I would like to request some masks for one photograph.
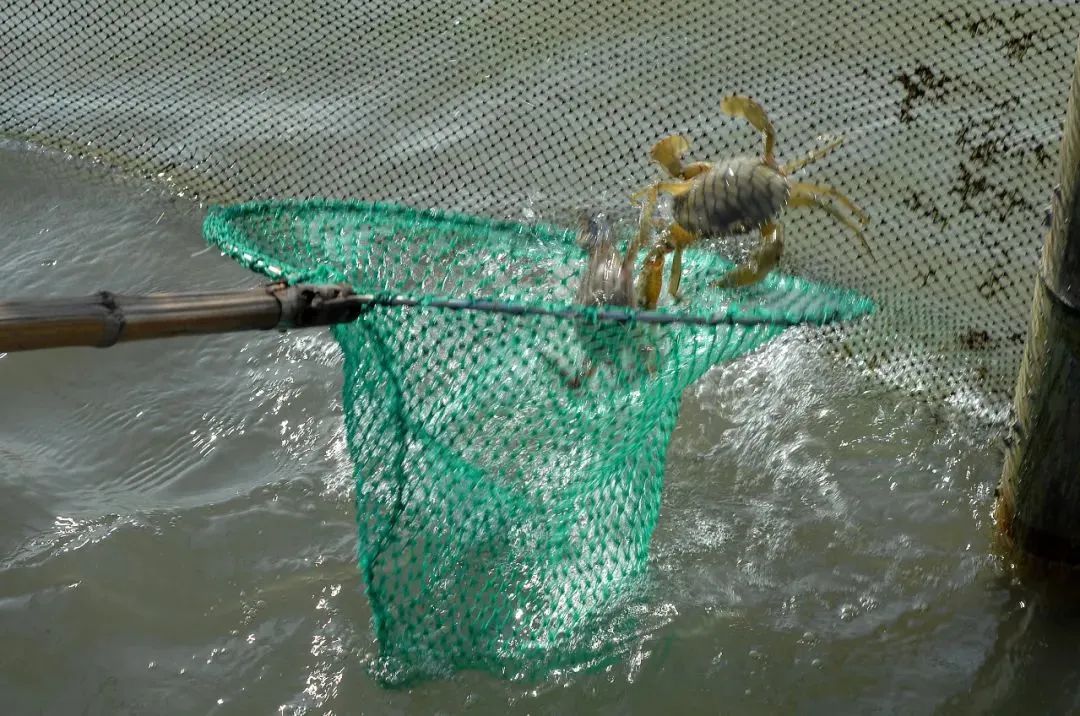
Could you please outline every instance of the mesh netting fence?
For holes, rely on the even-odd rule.
[[[843,135],[843,146],[801,172],[806,180],[834,185],[868,211],[872,261],[833,217],[809,211],[786,214],[783,271],[738,298],[699,291],[689,311],[734,316],[753,311],[762,320],[713,326],[603,326],[566,318],[383,308],[334,334],[345,349],[350,444],[360,481],[361,560],[387,655],[403,662],[516,663],[577,631],[559,619],[588,622],[640,565],[656,510],[664,450],[682,389],[714,363],[752,349],[793,321],[825,322],[865,314],[869,295],[879,309],[859,322],[832,322],[820,329],[837,354],[882,381],[999,421],[1006,413],[1019,360],[1055,163],[1080,10],[1076,3],[987,0],[801,3],[481,2],[247,3],[13,1],[0,13],[0,132],[163,182],[179,194],[216,204],[312,198],[391,202],[517,222],[462,230],[465,219],[357,204],[254,204],[210,215],[207,236],[233,256],[273,276],[356,279],[361,265],[366,288],[429,295],[471,293],[538,305],[573,301],[569,256],[580,273],[582,254],[564,231],[587,206],[619,220],[635,218],[628,195],[659,176],[648,149],[665,134],[680,133],[690,139],[689,161],[760,154],[760,138],[748,124],[720,112],[723,95],[751,94],[770,112],[783,162]],[[688,251],[683,286],[688,293],[753,245],[736,236],[704,251]],[[586,359],[609,366],[592,376],[586,404],[566,378]],[[573,517],[585,498],[604,531]],[[374,214],[393,218],[395,230],[373,230]],[[522,597],[479,603],[477,593]],[[479,429],[506,441],[477,440]],[[585,572],[607,578],[583,584]]]
[[[979,0],[817,3],[809,13],[801,4],[776,1],[711,3],[541,2],[176,3],[105,0],[93,3],[14,0],[0,19],[0,131],[160,179],[184,194],[217,203],[269,198],[320,197],[374,200],[569,225],[584,204],[618,215],[630,211],[627,194],[656,175],[646,153],[656,138],[677,131],[689,136],[694,158],[711,159],[757,150],[758,139],[750,128],[719,113],[721,95],[740,92],[760,99],[778,128],[780,155],[795,155],[824,134],[845,135],[846,144],[805,174],[843,189],[870,213],[868,238],[879,261],[868,262],[831,219],[805,212],[788,218],[784,271],[855,288],[869,294],[884,308],[870,321],[829,330],[830,345],[890,383],[992,418],[1001,418],[1010,400],[1053,174],[1080,11],[1075,2]]]

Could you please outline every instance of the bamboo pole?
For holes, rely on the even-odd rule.
[[[0,302],[0,353],[39,349],[80,346],[109,347],[117,342],[236,331],[304,328],[351,322],[373,307],[410,308],[489,312],[514,316],[548,316],[577,320],[664,325],[679,324],[706,326],[729,325],[800,325],[804,321],[796,317],[769,317],[735,314],[723,308],[710,315],[684,315],[660,311],[638,311],[623,307],[603,307],[585,312],[578,306],[508,302],[479,298],[443,298],[382,293],[354,294],[347,285],[277,284],[244,292],[150,294],[142,296],[122,295],[104,291],[89,297],[44,299]]]
[[[1027,341],[1014,396],[1015,419],[1008,438],[1009,446],[998,491],[995,511],[999,531],[1009,544],[1044,560],[1080,565],[1080,50],[1078,46],[1062,141],[1059,185],[1053,196],[1051,228],[1045,239],[1040,274],[1036,284]]]
[[[292,286],[273,284],[261,288],[236,292],[171,293],[128,296],[103,291],[89,297],[0,302],[0,352],[79,346],[108,347],[119,342],[247,330],[279,330],[327,325],[354,320],[372,304],[355,295],[345,286],[300,284]]]

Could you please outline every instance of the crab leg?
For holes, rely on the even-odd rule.
[[[654,310],[657,305],[663,282],[663,270],[666,254],[672,250],[671,246],[665,242],[660,242],[647,255],[638,282],[637,290],[639,295],[639,305],[646,310]]]
[[[658,253],[659,244],[646,257],[637,285],[638,305],[650,309],[655,308],[661,287],[664,257],[664,253]],[[644,196],[638,232],[627,249],[627,260],[634,261],[637,254],[648,242],[651,232],[658,193],[667,182],[658,182],[634,194],[632,200]]]
[[[764,135],[764,162],[775,167],[775,156],[776,134],[773,126],[762,106],[754,100],[747,96],[733,95],[724,98],[721,102],[721,110],[731,116],[743,117],[756,129]]]
[[[730,270],[724,276],[709,284],[715,288],[734,288],[752,285],[760,281],[776,266],[783,253],[783,230],[780,224],[770,222],[761,227],[762,242],[746,262]]]
[[[849,199],[838,191],[828,186],[798,182],[793,184],[788,204],[791,208],[810,207],[821,209],[851,230],[856,236],[871,259],[876,260],[861,228],[869,222],[869,216]],[[858,224],[843,214],[830,203],[823,201],[822,197],[830,197],[847,208],[859,220]]]
[[[707,171],[712,168],[713,164],[708,162],[694,162],[683,167],[681,176],[685,179],[691,179]]]
[[[682,273],[682,255],[683,249],[694,241],[694,236],[677,224],[672,224],[668,233],[667,240],[674,248],[669,279],[669,294],[678,302],[682,297],[679,291]]]
[[[800,158],[787,163],[780,167],[781,174],[788,175],[793,174],[809,164],[818,161],[823,158],[843,144],[844,138],[840,137],[819,148],[812,151]]]

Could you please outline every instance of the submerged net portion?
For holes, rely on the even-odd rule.
[[[205,223],[206,239],[243,263],[272,277],[349,283],[358,294],[417,297],[418,307],[376,306],[355,323],[333,329],[345,357],[344,405],[350,450],[356,469],[361,568],[373,611],[382,657],[378,674],[392,682],[469,667],[530,674],[549,666],[594,661],[617,652],[646,563],[648,543],[659,512],[665,453],[684,389],[715,364],[741,356],[792,325],[852,319],[871,313],[872,303],[853,293],[777,274],[750,290],[702,292],[691,298],[683,316],[718,322],[710,325],[598,321],[591,310],[574,302],[588,259],[569,230],[367,204],[316,201],[252,204],[213,210]],[[495,300],[538,311],[527,315],[427,307],[424,303],[448,297]],[[712,252],[687,256],[687,277],[717,276],[732,265]]]
[[[13,0],[0,13],[0,133],[30,140],[163,181],[183,194],[222,203],[259,199],[327,197],[396,203],[571,226],[581,206],[629,216],[628,194],[659,175],[647,152],[662,135],[686,133],[694,161],[760,152],[760,140],[746,123],[725,117],[718,108],[724,94],[749,94],[762,102],[777,128],[779,157],[787,160],[818,144],[820,135],[844,135],[847,143],[801,175],[839,187],[871,214],[867,237],[878,261],[868,261],[844,230],[822,213],[796,211],[785,217],[787,249],[781,268],[788,273],[848,286],[872,296],[881,309],[870,321],[827,331],[829,345],[895,386],[996,419],[1011,400],[1054,172],[1080,13],[1075,0],[900,0],[884,3],[839,0],[807,6],[786,0],[651,3],[634,0],[574,0],[471,3],[393,0],[336,3],[268,1],[257,3],[121,0]]]

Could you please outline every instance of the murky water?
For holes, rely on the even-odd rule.
[[[928,712],[1032,709],[1055,713],[1080,708],[1077,614],[1059,594],[1056,601],[1016,585],[990,550],[990,505],[1002,458],[995,437],[845,372],[795,334],[709,375],[687,394],[669,454],[663,511],[653,542],[653,600],[631,657],[600,673],[564,674],[542,684],[522,684],[473,673],[394,692],[378,687],[365,670],[376,649],[355,563],[356,531],[340,404],[340,354],[322,330],[284,335],[251,333],[0,356],[0,635],[0,690],[7,713],[625,713]],[[4,146],[0,152],[0,263],[5,275],[3,297],[252,286],[261,279],[204,248],[200,235],[201,209],[148,188],[90,178],[65,161]]]

